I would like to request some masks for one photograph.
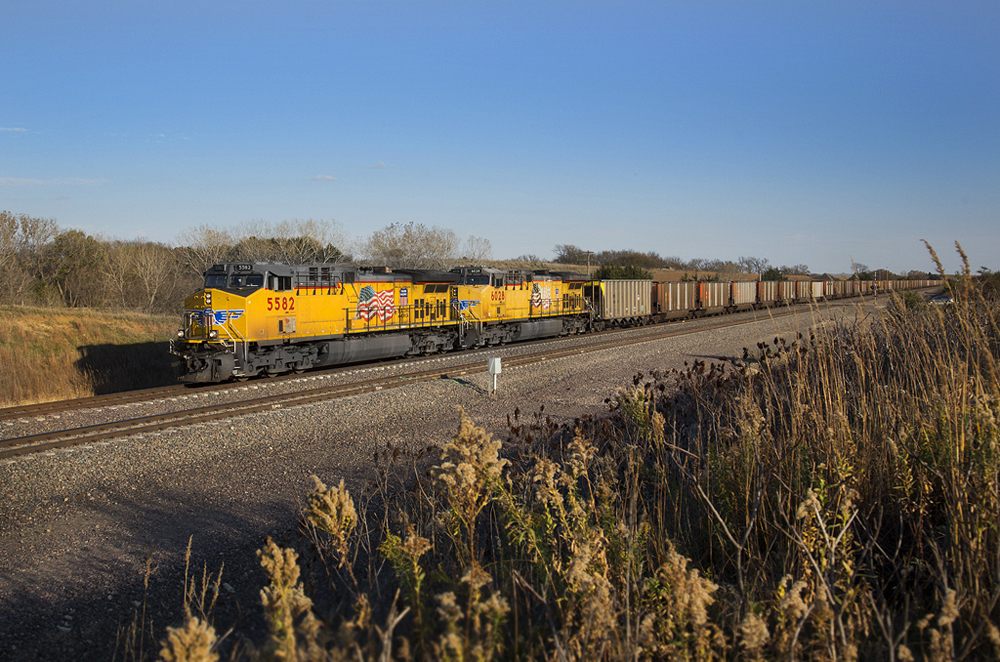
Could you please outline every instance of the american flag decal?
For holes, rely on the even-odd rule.
[[[540,286],[536,283],[533,283],[530,300],[532,307],[539,307],[544,311],[549,310],[551,301],[549,297],[550,295],[550,288],[548,287],[544,288],[544,293]]]
[[[391,318],[395,313],[395,308],[392,289],[376,292],[373,286],[367,284],[359,291],[359,302],[356,313],[356,319],[362,319],[369,320],[374,317],[384,322]]]

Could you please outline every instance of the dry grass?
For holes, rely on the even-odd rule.
[[[503,445],[462,415],[452,440],[412,455],[392,447],[376,459],[379,479],[372,489],[358,496],[317,481],[302,514],[303,544],[297,551],[268,543],[259,555],[269,583],[261,595],[270,631],[253,646],[227,650],[233,659],[276,660],[548,660],[974,660],[1000,657],[1000,406],[998,305],[981,297],[966,278],[957,284],[955,306],[916,307],[897,297],[884,316],[789,343],[763,344],[742,358],[691,366],[681,373],[641,375],[609,401],[612,415],[560,427],[539,412],[525,421],[517,411]],[[164,659],[211,659],[226,647],[213,642],[205,621],[188,619],[164,639]],[[187,640],[185,651],[202,651],[182,658],[172,652]]]
[[[0,310],[0,323],[5,331],[0,337],[0,363],[5,367],[0,373],[0,406],[66,399],[172,383],[175,379],[171,371],[166,344],[178,324],[174,317],[81,310],[67,311],[4,305]]]

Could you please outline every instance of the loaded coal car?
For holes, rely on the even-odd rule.
[[[680,282],[661,282],[653,281],[652,286],[652,312],[655,320],[660,321],[688,318],[697,307],[697,283],[692,281]]]
[[[730,306],[730,283],[726,282],[710,281],[712,282],[698,282],[698,296],[697,309],[694,314],[699,317],[703,316],[720,314],[726,312]]]
[[[593,308],[593,328],[597,330],[614,326],[631,326],[650,323],[653,301],[653,280],[628,279],[610,280],[588,281],[583,288],[583,295]]]

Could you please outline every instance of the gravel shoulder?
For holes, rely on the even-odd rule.
[[[373,478],[373,454],[391,445],[414,450],[450,438],[457,426],[460,405],[476,423],[503,440],[509,418],[518,407],[525,416],[544,406],[546,415],[559,422],[606,411],[605,401],[637,373],[682,368],[685,362],[741,355],[742,349],[779,335],[788,337],[838,316],[856,316],[856,306],[809,309],[775,321],[762,314],[752,323],[505,370],[500,376],[498,397],[490,398],[485,356],[481,374],[459,379],[446,379],[322,403],[59,451],[22,457],[0,465],[0,660],[123,659],[124,643],[115,641],[138,613],[153,624],[154,640],[147,636],[146,650],[158,649],[164,626],[180,623],[186,548],[192,539],[191,570],[215,572],[223,565],[223,589],[216,612],[217,622],[246,632],[262,626],[258,595],[264,579],[254,554],[269,534],[279,543],[297,539],[297,517],[314,473],[330,485],[342,478],[355,495]],[[44,428],[44,421],[23,424],[27,430]],[[522,351],[511,346],[495,354]],[[468,354],[455,360],[467,364]]]

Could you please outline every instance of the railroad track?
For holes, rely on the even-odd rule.
[[[49,416],[66,412],[94,408],[102,408],[154,401],[158,399],[186,396],[240,388],[244,383],[225,382],[217,384],[186,385],[180,384],[66,400],[12,406],[0,409],[0,422]],[[288,380],[303,379],[302,374],[290,373],[252,380],[256,383],[273,384]],[[357,364],[307,372],[307,376],[332,375],[345,371],[359,369]],[[520,343],[520,347],[542,346],[565,341],[566,337],[558,337]],[[597,338],[604,334],[639,331],[635,329],[614,328],[586,336],[588,339]],[[802,311],[795,308],[782,309],[771,309],[771,317],[776,318]],[[390,367],[429,357],[409,358],[382,362],[378,365]],[[493,349],[466,350],[467,355],[474,356]],[[737,314],[741,322],[746,322],[746,315],[763,311]]]
[[[331,385],[305,390],[220,404],[63,430],[54,431],[0,440],[0,459],[74,446],[91,444],[115,438],[142,434],[219,420],[405,386],[437,379],[450,379],[484,372],[482,359],[473,362],[344,384]],[[646,333],[567,347],[560,347],[530,354],[504,357],[505,368],[512,368],[636,344],[740,325],[760,320],[755,315],[753,319],[722,317],[709,327],[667,325],[653,333]],[[68,405],[78,408],[105,406],[172,396],[189,391],[183,385],[155,389],[55,403],[48,410],[33,405],[29,416],[68,409]],[[769,320],[804,312],[800,308],[769,312]],[[232,388],[232,383],[200,387],[199,391]],[[287,375],[285,379],[300,378],[296,375]],[[23,412],[26,408],[12,408]],[[3,410],[1,415],[12,410]]]

